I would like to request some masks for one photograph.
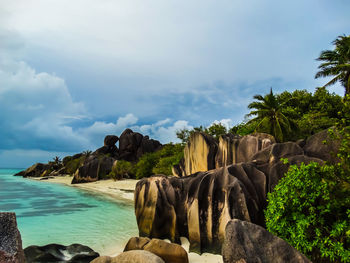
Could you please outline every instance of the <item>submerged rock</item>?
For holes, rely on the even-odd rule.
[[[99,256],[99,254],[91,249],[90,247],[78,244],[74,244],[67,246],[56,244],[51,244],[44,246],[31,246],[27,247],[24,251],[26,260],[27,263],[41,263],[52,262],[61,263],[65,262],[70,263],[88,263]]]
[[[13,263],[21,263],[25,262],[24,252],[23,252],[21,236],[17,226],[16,216],[15,213],[7,212],[0,212],[0,262]]]
[[[229,221],[226,227],[225,240],[222,250],[222,254],[224,263],[254,263],[258,262],[263,263],[307,263],[311,262],[302,254],[279,237],[273,235],[260,226],[247,222],[236,219]]]

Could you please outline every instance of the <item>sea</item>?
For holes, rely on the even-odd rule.
[[[32,245],[37,245],[41,246],[53,243],[68,245],[75,243],[86,245],[103,255],[112,255],[122,251],[122,249],[130,237],[134,236],[138,236],[138,230],[132,202],[114,199],[93,192],[64,185],[42,181],[33,180],[13,175],[21,170],[17,169],[0,169],[0,212],[15,212],[18,226],[22,239],[23,248]]]

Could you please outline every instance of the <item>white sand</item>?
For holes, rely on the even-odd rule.
[[[71,176],[55,176],[54,178],[50,178],[46,180],[42,180],[43,182],[58,183],[75,187],[101,194],[111,197],[124,200],[133,201],[135,187],[138,181],[133,179],[127,179],[115,181],[111,179],[105,180],[96,181],[96,182],[76,184],[71,184],[73,177]],[[31,179],[40,180],[40,178],[29,178]]]
[[[138,181],[133,179],[127,179],[116,181],[111,179],[107,180],[103,180],[95,182],[78,184],[71,184],[73,176],[56,176],[56,177],[43,180],[43,182],[58,183],[75,187],[101,194],[109,197],[116,198],[129,201],[133,201],[135,187]],[[223,261],[222,256],[208,253],[204,253],[200,255],[192,252],[189,253],[189,242],[187,238],[181,236],[181,244],[188,253],[189,261],[191,263],[222,263]],[[116,256],[122,252],[124,248],[119,246],[115,246],[115,250],[108,255],[110,256]],[[40,178],[32,178],[30,179],[40,180]]]

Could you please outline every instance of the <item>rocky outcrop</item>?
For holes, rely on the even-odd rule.
[[[159,150],[162,146],[159,141],[154,140],[149,138],[148,136],[144,136],[140,133],[134,132],[130,129],[126,129],[120,136],[119,141],[119,159],[130,161],[135,161],[139,158],[145,153],[153,152]]]
[[[251,157],[250,161],[256,164],[258,169],[262,171],[266,175],[267,179],[267,191],[270,193],[278,182],[288,170],[290,165],[299,165],[303,163],[307,164],[313,161],[322,164],[323,160],[305,155],[303,150],[297,143],[291,142],[287,142],[285,143],[278,143],[271,145],[260,151]],[[281,158],[288,159],[288,162],[284,162]]]
[[[229,221],[226,227],[225,234],[225,241],[222,250],[222,254],[224,263],[253,263],[257,262],[266,263],[306,263],[310,262],[306,257],[280,238],[273,235],[260,226],[244,221],[234,219]]]
[[[232,164],[237,163],[237,150],[239,142],[241,138],[242,137],[231,134],[227,134],[225,135],[221,135],[219,138],[218,150],[215,157],[215,167],[217,168],[226,166]]]
[[[37,163],[33,165],[25,170],[20,172],[16,174],[15,175],[15,176],[32,177],[40,177],[43,173],[43,172],[49,168],[49,164]]]
[[[115,257],[111,257],[105,256],[94,259],[91,263],[132,263],[165,263],[161,258],[154,254],[150,252],[143,250],[129,250],[131,251],[124,252],[119,255]]]
[[[207,171],[215,168],[215,157],[217,150],[217,144],[214,138],[204,133],[200,132],[196,132],[190,135],[189,140],[184,149],[184,153],[185,173],[187,175],[193,174],[200,171]]]
[[[74,176],[72,183],[80,183],[93,182],[102,179],[111,172],[112,167],[116,160],[123,160],[135,162],[144,154],[160,150],[162,146],[160,142],[152,139],[139,133],[134,132],[130,129],[126,129],[121,135],[120,138],[115,135],[107,135],[104,139],[104,145],[93,152],[88,151],[71,156],[67,156],[63,158],[62,162],[58,159],[47,164],[38,163],[32,166],[27,169],[16,174],[17,176],[30,177],[39,177],[56,176],[69,174]],[[119,139],[119,149],[116,145]]]
[[[134,132],[130,129],[126,129],[119,137],[112,135],[107,135],[104,140],[104,146],[98,149],[93,153],[84,161],[83,165],[79,167],[74,176],[71,184],[80,183],[92,182],[103,179],[111,172],[113,165],[118,160],[137,161],[143,154],[159,150],[162,146],[159,141],[154,140],[137,132]],[[119,139],[119,149],[115,144]]]
[[[44,246],[31,246],[27,247],[24,251],[26,260],[27,263],[45,263],[50,262],[65,263],[63,262],[72,263],[88,263],[99,256],[99,254],[88,247],[83,245],[78,244],[74,244],[67,246],[56,244],[51,244]]]
[[[15,213],[1,212],[0,215],[0,262],[13,263],[22,263],[26,260],[24,258],[24,253],[22,247],[22,242],[20,233],[17,227],[16,217]]]
[[[113,164],[115,161],[115,159],[111,157],[103,156],[104,155],[100,156],[90,155],[85,161],[83,166],[79,167],[74,176],[72,182],[72,184],[78,183],[82,183],[93,182],[102,179],[106,178],[106,174],[107,176],[111,171]]]
[[[313,150],[309,157],[311,143],[314,139],[304,142],[274,143],[274,139],[264,134],[257,134],[240,138],[232,135],[221,136],[218,149],[215,155],[215,143],[200,133],[195,133],[190,139],[185,152],[185,173],[181,173],[181,166],[177,167],[177,177],[156,176],[142,180],[137,184],[135,192],[135,212],[140,236],[152,238],[167,238],[174,242],[179,242],[179,237],[183,236],[188,238],[190,242],[190,251],[202,253],[206,251],[216,253],[220,251],[225,235],[225,225],[232,219],[238,219],[264,226],[264,217],[263,210],[266,206],[266,194],[272,190],[288,170],[290,165],[313,162],[324,163],[324,160],[314,156],[324,157],[327,161],[326,149],[322,147]],[[214,154],[217,165],[223,165],[223,167],[186,176],[186,171],[197,170],[203,170],[207,167],[212,167]],[[230,161],[239,163],[229,165]]]
[[[275,143],[275,139],[271,135],[260,133],[258,133],[241,137],[236,135],[230,134],[220,135],[218,142],[210,135],[200,132],[191,133],[189,140],[184,149],[184,154],[183,165],[174,165],[172,174],[179,177],[222,167],[241,162],[248,162],[254,154],[267,147]]]
[[[308,156],[317,158],[334,163],[339,161],[339,160],[336,155],[338,151],[340,145],[340,141],[331,137],[328,130],[324,130],[311,136],[307,139],[304,147],[303,148],[305,152]],[[336,133],[335,129],[333,132]]]
[[[136,186],[135,195],[135,212],[140,235],[152,238],[167,238],[174,242],[179,242],[179,237],[183,236],[188,238],[190,242],[190,251],[201,253],[207,251],[219,253],[224,239],[226,223],[233,218],[237,218],[259,224],[264,224],[263,215],[263,210],[265,206],[266,184],[265,175],[252,164],[237,164],[206,172],[200,172],[190,176],[180,178],[176,177],[169,178],[164,176],[159,176],[141,180]]]
[[[124,250],[124,251],[137,250],[145,250],[150,252],[158,256],[163,259],[165,263],[188,263],[188,255],[185,249],[181,246],[177,244],[171,243],[158,239],[152,239],[141,237],[132,237],[128,242]]]

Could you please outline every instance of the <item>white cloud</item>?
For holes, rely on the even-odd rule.
[[[74,133],[69,124],[72,118],[80,118],[87,113],[82,103],[74,102],[66,85],[64,80],[57,76],[45,72],[37,73],[34,69],[24,62],[20,62],[2,59],[0,62],[0,111],[2,114],[0,121],[0,127],[4,127],[0,132],[5,135],[0,143],[0,149],[16,147],[31,148],[38,147],[38,141],[44,141],[48,144],[46,149],[58,148],[62,141],[67,143],[60,146],[66,147],[69,143],[73,149],[88,145],[88,143],[85,139]],[[46,148],[39,143],[40,147]]]

